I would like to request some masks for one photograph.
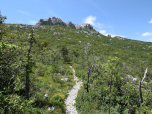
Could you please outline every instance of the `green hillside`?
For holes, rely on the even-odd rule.
[[[60,114],[65,113],[65,105],[63,101],[68,96],[67,92],[74,86],[73,73],[69,66],[70,65],[75,69],[77,77],[82,80],[84,85],[80,90],[76,99],[76,104],[75,104],[79,114],[109,114],[109,109],[112,114],[141,114],[145,113],[149,114],[152,113],[152,94],[151,90],[152,82],[152,70],[151,72],[152,64],[152,43],[150,42],[137,41],[126,38],[121,38],[115,37],[113,38],[105,36],[94,30],[85,29],[79,30],[57,25],[41,25],[40,29],[34,29],[34,34],[30,33],[32,29],[17,28],[13,29],[6,27],[2,24],[0,24],[0,76],[1,83],[0,90],[0,110],[2,114],[42,114]],[[141,98],[138,86],[140,84],[127,80],[127,75],[132,75],[134,78],[143,79],[145,71],[148,66],[148,71],[145,80],[148,83],[143,85],[141,89],[142,91],[143,102],[140,101]],[[47,111],[48,107],[52,106],[56,106],[53,111]],[[29,95],[27,98],[26,87],[29,83]],[[13,44],[19,47],[14,48],[13,47],[7,45]],[[68,81],[60,80],[64,78],[68,78]],[[27,74],[29,77],[29,82],[27,80]],[[17,24],[8,24],[12,26]],[[44,97],[47,93],[48,97]]]

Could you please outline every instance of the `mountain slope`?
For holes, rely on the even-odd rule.
[[[111,98],[111,111],[118,113],[129,110],[129,113],[135,113],[135,108],[133,108],[133,105],[137,105],[139,108],[139,95],[138,88],[134,88],[134,86],[130,82],[128,85],[127,81],[118,79],[121,77],[125,79],[126,75],[131,75],[136,78],[140,79],[140,76],[143,77],[144,72],[147,67],[151,69],[151,50],[152,42],[147,42],[137,41],[125,38],[118,38],[116,37],[112,38],[105,36],[94,30],[85,29],[81,30],[73,29],[69,27],[65,27],[57,25],[41,25],[40,29],[35,29],[35,34],[38,34],[39,36],[36,41],[33,45],[31,53],[32,55],[32,60],[36,65],[32,68],[33,72],[30,73],[31,79],[33,83],[32,91],[37,94],[35,97],[36,99],[31,106],[34,107],[40,107],[35,109],[43,111],[43,113],[47,113],[46,109],[51,106],[55,106],[54,110],[49,112],[56,113],[65,113],[65,106],[63,101],[67,96],[67,91],[74,85],[74,81],[72,75],[72,70],[68,68],[70,64],[75,70],[77,77],[82,80],[84,84],[82,88],[79,92],[76,102],[76,106],[79,113],[100,113],[104,111],[108,111],[108,102],[109,91],[104,88],[108,88],[108,84],[109,74],[102,65],[104,65],[109,61],[109,56],[121,58],[115,63],[115,72],[114,77],[117,77],[115,82],[113,80],[113,98]],[[29,44],[27,37],[28,37],[28,30],[23,28],[19,29],[15,28],[15,29],[8,28],[6,34],[3,38],[2,42],[10,43],[14,44],[20,47],[28,48]],[[20,79],[23,81],[17,82],[24,86],[24,78],[23,78],[25,71],[23,67],[18,74],[16,80]],[[17,57],[21,64],[23,64],[25,58],[26,50],[21,50],[21,54]],[[148,93],[144,92],[143,95],[146,105],[150,110],[151,101],[147,96]],[[149,70],[148,75],[145,81],[149,82],[149,87],[151,83],[152,74],[151,70]],[[86,92],[87,84],[88,86],[89,92]],[[63,81],[64,78],[68,78],[68,81]],[[43,98],[47,94],[50,96]],[[122,99],[126,99],[124,103]],[[114,106],[120,106],[120,108],[116,107]],[[121,90],[121,96],[119,90]],[[150,98],[151,94],[150,92],[149,97]],[[143,87],[146,89],[146,86]],[[92,68],[92,70],[88,70]],[[120,83],[118,86],[118,82]]]

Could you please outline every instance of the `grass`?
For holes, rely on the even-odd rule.
[[[139,78],[139,72],[142,76],[147,65],[150,70],[152,57],[151,58],[152,49],[148,47],[152,45],[152,42],[147,42],[137,41],[125,38],[121,40],[115,37],[111,38],[105,36],[97,32],[93,35],[87,35],[83,31],[91,32],[90,31],[96,32],[94,30],[90,30],[86,29],[82,30],[78,30],[67,27],[55,25],[51,26],[43,25],[46,29],[40,29],[36,32],[41,36],[35,40],[38,41],[34,44],[32,49],[33,61],[37,64],[33,69],[33,73],[30,73],[31,82],[33,82],[33,87],[31,87],[34,92],[35,90],[37,95],[36,99],[37,99],[36,103],[32,105],[33,109],[40,110],[45,114],[50,113],[54,114],[65,113],[65,105],[63,102],[63,96],[67,97],[67,91],[73,87],[75,83],[73,78],[73,74],[72,69],[68,66],[71,65],[75,69],[77,78],[83,81],[84,84],[86,84],[88,70],[91,65],[98,65],[98,63],[105,64],[109,56],[116,56],[120,58],[120,61],[116,64],[122,69],[118,72],[122,73],[121,77],[132,75]],[[100,69],[95,68],[99,70],[100,74],[98,74],[95,70],[91,73],[89,85],[90,94],[85,92],[84,85],[81,89],[78,94],[76,105],[77,109],[80,114],[98,114],[102,113],[103,109],[106,109],[105,114],[107,113],[108,108],[107,101],[101,100],[101,93],[104,90],[102,85],[107,85],[102,82],[103,78],[101,77],[107,76],[105,72]],[[20,29],[20,36],[18,31],[13,34],[19,35],[21,39],[15,39],[13,43],[21,47],[29,45],[26,38],[24,32],[28,30],[25,29]],[[7,30],[6,37],[11,37],[13,40],[13,37],[9,36],[11,32],[16,31],[12,29]],[[55,105],[54,111],[48,112],[46,108]],[[67,55],[62,54],[62,50],[64,45],[67,50]],[[141,61],[146,61],[142,66],[144,70],[139,69]],[[67,82],[66,82],[60,80],[65,77],[69,78]],[[151,78],[152,74],[151,70],[148,71],[149,78]],[[111,110],[116,113],[116,107],[113,106]],[[44,98],[44,94],[48,94],[48,98]],[[101,106],[100,100],[106,104]],[[85,53],[87,45],[88,47],[88,51],[87,54]],[[49,30],[52,26],[56,30]],[[127,93],[127,90],[123,89],[125,94]],[[132,86],[125,85],[130,89]],[[61,34],[54,34],[55,31]],[[134,92],[135,97],[139,97]],[[54,98],[55,95],[58,95],[58,97]],[[97,35],[101,35],[100,39]],[[20,55],[20,56],[24,58],[24,55]],[[144,93],[144,97],[146,98],[146,94]],[[133,97],[130,102],[134,100]],[[88,46],[88,44],[89,43],[92,45]],[[66,59],[67,63],[64,63]],[[44,105],[46,106],[41,109]]]

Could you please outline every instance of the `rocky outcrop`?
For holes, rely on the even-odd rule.
[[[82,30],[82,27],[76,24],[75,25],[76,29],[78,29]]]
[[[52,20],[49,16],[49,18],[44,20],[45,19],[40,19],[38,23],[35,24],[37,25],[57,25],[66,26],[66,22],[65,24],[60,18],[52,17]]]
[[[36,25],[53,25],[51,18],[49,18],[45,20],[41,19],[39,21]]]
[[[61,20],[60,18],[52,17],[52,23],[55,25],[66,26],[66,23]]]
[[[84,23],[80,25],[82,28],[89,29],[93,29],[92,25],[91,25],[87,23]]]
[[[76,29],[75,25],[70,21],[69,20],[66,24],[67,26],[72,28]]]
[[[50,18],[43,20],[45,19],[41,19],[37,22],[39,23],[36,23],[36,25],[31,26],[36,29],[39,29],[39,25],[58,25],[63,26],[70,27],[74,29],[81,29],[79,30],[86,29],[93,29],[93,26],[87,23],[84,23],[80,25],[76,24],[74,24],[70,21],[66,22],[68,23],[63,22],[60,18],[52,17],[53,18],[48,17]],[[27,30],[28,26],[27,24],[18,24],[14,26],[12,25],[7,25],[6,23],[6,26],[12,28],[13,29],[17,27],[24,28],[26,28]]]
[[[109,35],[108,33],[108,37],[111,37],[110,33]]]
[[[9,28],[16,29],[14,28],[20,27],[18,28],[23,28],[28,29],[29,25],[25,24],[10,25],[6,24],[4,25],[7,26]],[[37,25],[32,25],[34,26],[30,26],[36,29],[39,29],[39,26]]]
[[[29,26],[26,24],[17,24],[19,25],[15,25],[15,27],[23,28],[27,28]]]
[[[53,17],[51,18],[49,17],[48,19],[44,20],[45,19],[40,19],[38,23],[35,24],[38,25],[57,25],[66,26],[76,29],[82,29],[80,30],[85,29],[93,29],[93,26],[87,23],[84,23],[80,25],[74,24],[70,21],[66,22],[68,23],[63,22],[60,18]]]
[[[15,29],[14,28],[16,27],[12,25],[4,25],[7,26],[9,28]]]

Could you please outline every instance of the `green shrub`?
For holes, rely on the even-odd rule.
[[[55,73],[59,73],[60,69],[59,64],[53,64],[52,67],[52,72]]]

